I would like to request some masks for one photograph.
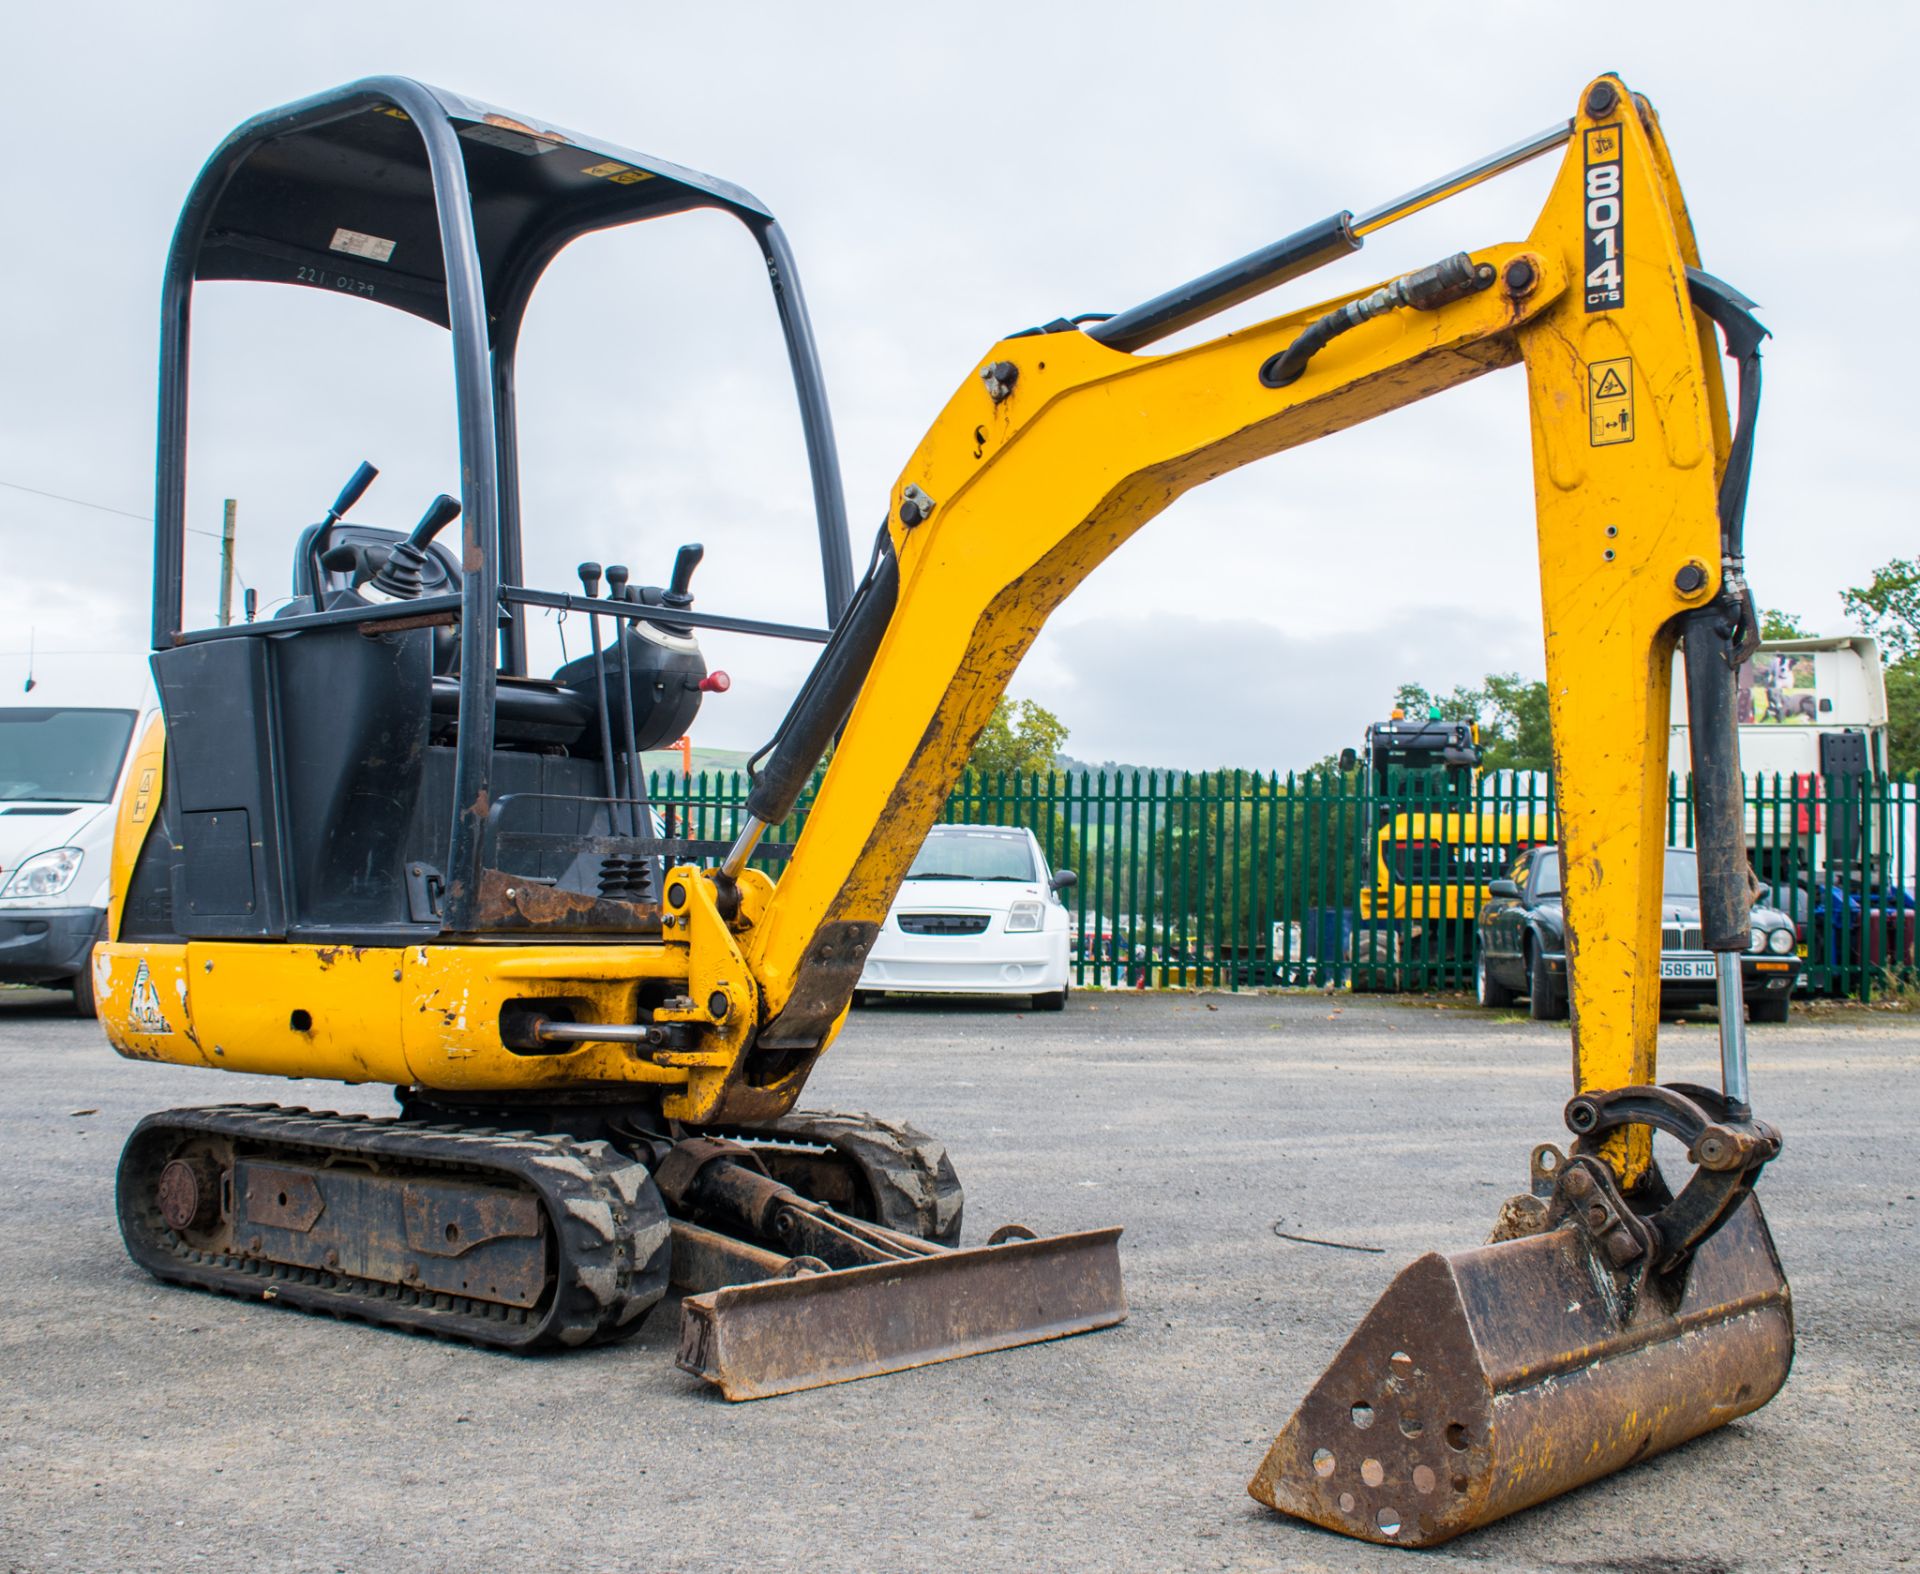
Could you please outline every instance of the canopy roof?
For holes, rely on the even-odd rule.
[[[513,324],[543,267],[567,241],[586,232],[698,206],[719,207],[757,228],[773,217],[752,195],[732,184],[408,79],[371,78],[260,116],[237,129],[210,159],[189,199],[178,242],[192,247],[191,279],[286,282],[353,295],[448,326],[450,313],[441,229],[444,216],[458,223],[458,203],[435,204],[425,119],[439,117],[456,137],[467,185],[490,330]]]

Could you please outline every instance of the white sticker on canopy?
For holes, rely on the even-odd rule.
[[[378,237],[344,228],[336,228],[330,243],[330,250],[375,260],[384,263],[390,260],[397,243],[393,240]]]
[[[555,152],[563,144],[508,128],[485,123],[475,123],[462,128],[459,134],[466,139],[496,147],[524,156],[535,157]]]

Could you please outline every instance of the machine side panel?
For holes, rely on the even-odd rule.
[[[172,872],[172,919],[179,932],[189,937],[275,938],[286,933],[287,905],[280,826],[277,760],[268,653],[259,639],[232,639],[193,644],[155,653],[152,664],[167,723],[167,792],[169,825],[181,835]],[[189,857],[197,846],[233,856]]]

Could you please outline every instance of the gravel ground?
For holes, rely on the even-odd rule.
[[[906,1116],[948,1141],[968,1190],[968,1243],[1010,1218],[1046,1231],[1119,1222],[1133,1315],[1117,1330],[756,1404],[728,1406],[672,1367],[677,1310],[666,1302],[632,1345],[550,1359],[512,1358],[157,1285],[130,1267],[113,1226],[110,1186],[119,1145],[141,1113],[174,1104],[274,1099],[357,1111],[391,1107],[383,1093],[123,1063],[52,994],[0,994],[0,1568],[45,1569],[449,1570],[1409,1569],[1413,1554],[1363,1546],[1271,1515],[1243,1491],[1268,1442],[1391,1276],[1423,1248],[1472,1245],[1523,1178],[1530,1144],[1554,1139],[1568,1078],[1566,1030],[1445,1004],[1304,996],[1077,996],[1065,1015],[891,1004],[860,1012],[809,1088],[807,1104]],[[1718,1571],[1896,1567],[1912,1561],[1920,1532],[1914,1171],[1920,1019],[1836,1010],[1754,1034],[1756,1099],[1789,1136],[1761,1191],[1795,1290],[1800,1340],[1795,1375],[1771,1406],[1688,1447],[1429,1554],[1418,1565],[1714,1574]],[[1711,1025],[1663,1027],[1666,1075],[1714,1080]],[[1378,1255],[1289,1243],[1272,1232],[1286,1230],[1384,1249]]]

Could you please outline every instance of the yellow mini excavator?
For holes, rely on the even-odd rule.
[[[856,586],[822,382],[790,252],[770,213],[741,188],[407,80],[375,77],[258,116],[221,144],[189,192],[164,278],[152,662],[165,720],[143,742],[118,827],[110,933],[94,965],[101,1020],[124,1056],[248,1073],[395,1086],[398,1115],[363,1119],[264,1105],[170,1110],[137,1126],[118,1168],[119,1221],[134,1260],[164,1280],[523,1351],[622,1339],[673,1284],[684,1292],[679,1363],[738,1400],[1099,1328],[1126,1315],[1114,1228],[1042,1239],[1015,1225],[961,1248],[959,1185],[941,1147],[909,1126],[794,1108],[814,1063],[833,1041],[891,898],[1014,668],[1051,611],[1092,569],[1188,487],[1513,364],[1527,373],[1575,1019],[1571,1143],[1534,1149],[1530,1189],[1502,1210],[1492,1245],[1413,1262],[1390,1287],[1258,1465],[1252,1493],[1283,1512],[1376,1542],[1427,1546],[1659,1452],[1766,1404],[1788,1375],[1791,1300],[1752,1186],[1781,1139],[1749,1110],[1738,955],[1749,932],[1732,685],[1754,631],[1740,545],[1764,334],[1743,297],[1705,271],[1652,107],[1606,75],[1547,131],[1364,214],[1339,214],[1128,311],[1053,321],[999,341],[968,374],[904,469]],[[524,585],[515,439],[514,354],[527,302],[548,263],[576,236],[704,207],[738,217],[767,261],[808,441],[831,628],[803,629],[695,610],[690,546],[661,587],[583,564],[579,593]],[[424,317],[451,334],[461,478],[409,531],[347,521],[370,465],[299,542],[286,615],[233,628],[181,627],[189,311],[198,280],[293,282]],[[821,641],[819,660],[765,751],[736,837],[709,844],[670,835],[647,803],[638,754],[684,731],[707,685],[700,628]],[[1532,233],[1164,355],[1146,346],[1355,250],[1371,232],[1528,160],[1553,154],[1560,169]],[[1654,1081],[1670,658],[1684,634],[1705,931],[1720,960],[1721,1089]],[[528,674],[524,619],[546,607],[589,619],[593,650],[544,679]],[[753,862],[836,737],[829,769],[778,883]],[[1654,1130],[1681,1141],[1693,1171],[1675,1191],[1652,1161]],[[1739,368],[1737,415],[1729,421],[1717,334]]]

